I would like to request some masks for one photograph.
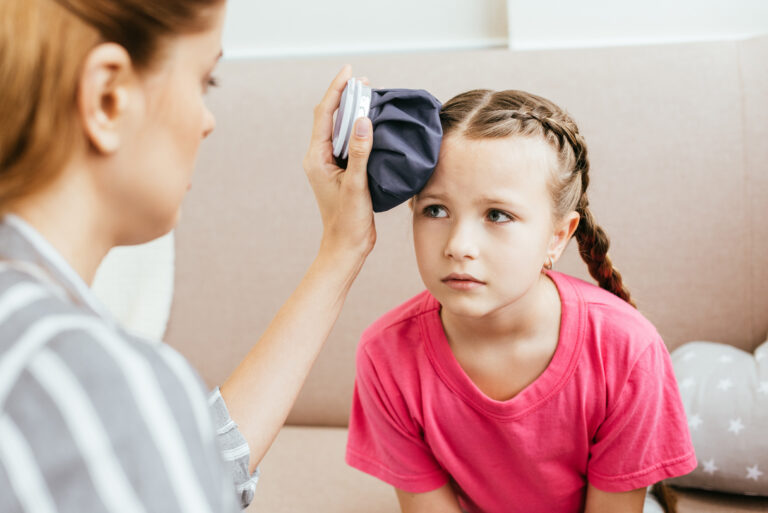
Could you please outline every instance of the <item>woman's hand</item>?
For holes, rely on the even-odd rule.
[[[352,73],[348,64],[335,77],[322,100],[314,109],[314,124],[309,149],[303,161],[303,165],[316,197],[324,226],[321,252],[337,253],[342,252],[364,257],[373,249],[376,238],[372,206],[367,179],[367,164],[372,145],[372,126],[369,118],[362,118],[357,121],[350,140],[348,164],[346,171],[335,164],[332,149],[333,115],[338,106],[345,86]]]

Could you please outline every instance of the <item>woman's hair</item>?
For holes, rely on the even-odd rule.
[[[608,254],[609,239],[603,230],[596,222],[589,208],[587,189],[589,182],[589,164],[586,144],[575,123],[567,113],[549,100],[523,91],[511,90],[494,92],[487,90],[474,90],[460,94],[444,104],[440,114],[444,136],[454,133],[472,139],[509,137],[513,135],[543,138],[556,152],[558,165],[549,181],[550,194],[553,199],[555,219],[560,219],[574,209],[581,217],[575,233],[581,256],[587,264],[590,273],[602,288],[607,290],[634,306],[620,274],[613,266]]]
[[[133,67],[138,72],[146,71],[162,59],[165,41],[177,34],[194,33],[210,27],[210,8],[223,0],[1,0],[0,8],[0,214],[8,209],[11,203],[44,188],[56,178],[71,156],[74,148],[87,144],[77,114],[77,93],[83,65],[89,52],[100,43],[113,42],[123,46],[131,57]]]

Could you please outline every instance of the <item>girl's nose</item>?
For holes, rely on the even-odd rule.
[[[457,260],[476,259],[479,253],[476,237],[471,226],[466,223],[462,224],[456,224],[451,231],[444,250],[444,256]]]

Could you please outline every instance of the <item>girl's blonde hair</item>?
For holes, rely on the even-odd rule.
[[[138,72],[149,70],[161,58],[165,40],[177,34],[201,31],[209,26],[208,8],[218,4],[223,0],[1,0],[0,9],[0,214],[7,210],[13,202],[26,197],[45,187],[56,179],[75,149],[87,143],[77,115],[77,94],[82,67],[89,52],[100,43],[113,42],[122,45],[131,56],[133,68]]]
[[[600,286],[635,306],[622,280],[621,274],[614,268],[608,254],[610,241],[604,231],[596,222],[589,208],[587,189],[589,182],[589,164],[586,144],[575,123],[567,113],[549,100],[523,91],[509,90],[495,92],[487,90],[473,90],[458,95],[443,105],[440,115],[445,137],[454,133],[470,138],[498,138],[516,135],[542,138],[556,151],[559,167],[553,171],[549,186],[554,206],[554,215],[557,220],[574,210],[582,216],[575,233],[581,256],[587,264],[590,273]]]

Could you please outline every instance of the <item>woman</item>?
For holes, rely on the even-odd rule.
[[[177,222],[181,202],[188,189],[199,144],[214,128],[214,119],[202,100],[220,53],[225,0],[4,0],[0,5],[0,117],[0,262],[0,511],[236,511],[236,488],[241,507],[251,500],[257,475],[256,467],[279,431],[342,306],[348,290],[376,239],[366,173],[372,128],[367,118],[357,124],[346,172],[333,164],[331,149],[332,116],[351,70],[343,68],[316,109],[313,133],[304,166],[318,201],[324,228],[321,247],[302,282],[231,377],[206,400],[200,380],[183,359],[169,348],[135,339],[117,326],[88,289],[102,257],[114,246],[143,243],[168,232]]]

